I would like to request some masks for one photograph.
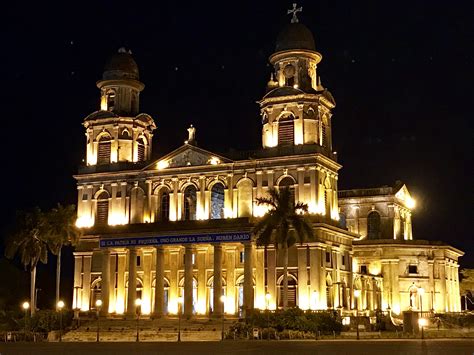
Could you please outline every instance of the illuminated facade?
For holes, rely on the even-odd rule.
[[[335,106],[334,98],[322,85],[317,69],[322,57],[316,50],[313,35],[304,25],[293,21],[279,34],[275,53],[269,57],[274,70],[265,95],[259,102],[262,120],[262,149],[250,152],[216,153],[205,150],[196,144],[196,129],[190,126],[185,144],[157,160],[151,159],[151,145],[155,122],[149,115],[139,113],[139,95],[145,86],[139,81],[138,68],[130,53],[122,49],[112,57],[97,85],[101,91],[100,110],[85,118],[87,152],[86,163],[76,176],[78,191],[78,225],[86,230],[75,253],[75,267],[73,308],[87,311],[94,308],[96,299],[102,299],[102,313],[135,315],[135,299],[141,298],[141,313],[159,316],[177,313],[182,300],[185,316],[238,314],[247,308],[274,309],[282,306],[283,274],[282,255],[272,247],[257,247],[251,233],[253,223],[267,211],[255,203],[255,198],[264,196],[270,187],[291,187],[296,201],[307,203],[314,230],[314,240],[289,248],[289,306],[315,310],[333,308],[342,311],[388,309],[396,310],[417,309],[418,301],[412,296],[416,289],[424,288],[427,301],[431,291],[433,302],[423,303],[439,311],[458,310],[457,259],[463,253],[446,245],[412,240],[411,211],[415,205],[406,187],[343,191],[337,189],[339,165],[332,149],[331,111]],[[418,272],[405,274],[405,266],[412,272],[415,264]]]

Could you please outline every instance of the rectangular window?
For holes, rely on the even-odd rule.
[[[330,263],[331,261],[331,253],[327,251],[326,254],[326,263]]]
[[[360,273],[363,274],[367,274],[367,265],[361,265],[360,268]]]
[[[244,251],[241,251],[239,254],[239,259],[240,263],[244,263],[245,259],[245,255]]]
[[[116,198],[121,198],[121,191],[117,191],[116,194]]]
[[[88,200],[88,195],[86,192],[84,195],[83,193],[82,200]]]
[[[140,267],[141,265],[141,257],[139,256],[137,256],[137,266]]]
[[[416,274],[418,273],[417,266],[418,265],[409,265],[408,268],[408,273],[411,274]]]
[[[342,266],[345,266],[346,264],[346,260],[345,255],[341,255],[342,259],[341,257],[341,262]]]

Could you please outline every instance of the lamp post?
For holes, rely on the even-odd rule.
[[[59,336],[59,341],[62,342],[62,309],[63,309],[65,305],[63,301],[61,299],[57,304],[57,308],[59,312],[59,321],[60,325]]]
[[[423,297],[425,290],[422,288],[418,288],[418,290],[417,290],[420,297],[420,313],[421,317],[418,322],[421,327],[421,339],[424,339],[424,330],[425,320],[423,317],[423,307],[422,309],[423,304],[422,303]]]
[[[100,340],[100,310],[102,305],[102,301],[99,299],[95,301],[96,309],[97,325],[97,329],[96,340],[98,343]]]
[[[23,302],[22,307],[24,311],[25,315],[25,322],[24,327],[25,339],[26,341],[27,325],[27,321],[28,311],[30,307],[30,305],[27,301]]]
[[[135,302],[136,310],[137,314],[136,333],[136,342],[139,342],[139,323],[141,311],[141,307],[142,301],[141,299],[136,299]]]
[[[356,328],[357,340],[361,339],[360,338],[359,329],[359,319],[358,312],[359,302],[358,300],[361,294],[361,291],[359,290],[354,290],[354,295],[356,302]]]
[[[225,310],[226,296],[224,295],[223,294],[220,298],[220,300],[222,304],[222,324],[221,335],[221,339],[223,342],[225,335],[225,315]]]
[[[267,318],[267,326],[268,330],[267,335],[267,339],[270,340],[270,323],[269,304],[271,297],[270,293],[267,292],[265,295],[266,304]]]
[[[183,297],[179,297],[178,300],[178,336],[177,341],[180,342],[181,342],[181,313],[182,309]]]

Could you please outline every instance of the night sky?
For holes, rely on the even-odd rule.
[[[291,19],[286,13],[292,1],[226,2],[121,2],[111,1],[63,2],[51,5],[46,2],[12,2],[2,7],[2,121],[3,135],[0,141],[3,154],[1,230],[5,230],[17,210],[38,206],[47,209],[57,203],[76,203],[76,188],[73,176],[85,155],[84,117],[99,108],[99,91],[95,85],[109,56],[122,46],[131,49],[140,69],[140,78],[147,85],[141,96],[141,111],[151,114],[157,125],[153,142],[155,156],[171,151],[182,144],[189,124],[196,126],[198,145],[210,150],[255,149],[261,146],[261,122],[257,102],[263,95],[271,70],[268,61],[278,33]],[[318,69],[323,85],[331,91],[337,103],[333,118],[334,147],[343,166],[339,179],[339,189],[393,185],[397,179],[405,182],[417,202],[414,218],[414,238],[446,241],[467,252],[461,260],[462,267],[474,267],[473,221],[472,122],[474,44],[473,9],[471,1],[371,1],[299,1],[304,10],[299,19],[314,33],[317,49],[324,57]],[[54,279],[48,276],[54,268],[54,258],[40,271],[39,282],[45,295],[38,298],[53,298]],[[64,286],[71,289],[72,266],[70,252],[65,257]]]

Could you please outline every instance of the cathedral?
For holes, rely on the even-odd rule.
[[[318,70],[323,56],[316,50],[313,33],[294,16],[292,20],[278,35],[274,52],[269,58],[273,71],[264,96],[258,101],[262,126],[262,147],[254,151],[212,152],[197,144],[198,129],[190,125],[183,146],[156,159],[152,157],[152,140],[156,125],[152,116],[140,112],[140,96],[145,86],[140,80],[138,67],[130,52],[122,48],[110,58],[97,85],[100,92],[100,109],[85,117],[86,152],[85,163],[75,176],[78,194],[77,226],[83,228],[84,233],[74,253],[75,259],[73,309],[83,312],[94,310],[111,317],[135,316],[139,306],[142,315],[153,317],[173,316],[181,312],[187,317],[240,316],[248,309],[277,309],[283,306],[283,253],[272,245],[257,246],[252,232],[254,224],[269,210],[256,203],[256,198],[265,196],[270,188],[289,188],[295,201],[307,204],[309,220],[313,228],[313,239],[290,247],[288,258],[288,306],[308,310],[337,310],[341,315],[362,314],[370,316],[379,310],[390,312],[395,318],[406,310],[441,312],[461,311],[457,260],[464,253],[446,243],[415,239],[412,233],[412,215],[416,204],[406,185],[400,182],[390,186],[338,191],[338,172],[342,168],[332,147],[332,111],[336,104],[334,97],[322,84]]]

